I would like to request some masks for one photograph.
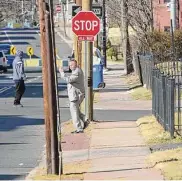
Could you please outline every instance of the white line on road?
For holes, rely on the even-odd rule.
[[[4,31],[5,34],[8,39],[9,43],[11,43],[12,45],[12,43],[6,31]]]
[[[60,36],[64,41],[70,48],[73,48],[73,44],[71,40],[67,40],[60,32],[57,32],[58,36]]]
[[[5,88],[0,89],[0,93],[4,92],[4,90],[5,92],[8,87],[3,87]]]

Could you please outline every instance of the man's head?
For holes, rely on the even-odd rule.
[[[70,68],[72,71],[76,69],[77,67],[77,61],[75,60],[71,60],[69,63]]]
[[[17,50],[16,55],[17,56],[21,58],[23,58],[23,51],[19,50]]]

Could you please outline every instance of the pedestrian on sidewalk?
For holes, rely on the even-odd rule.
[[[80,108],[80,106],[81,104],[84,99],[85,95],[84,78],[83,72],[79,67],[78,68],[77,61],[73,59],[69,62],[70,69],[72,70],[72,74],[69,76],[65,74],[61,66],[59,70],[60,71],[61,77],[62,78],[66,81],[67,85],[69,101],[70,101],[70,111],[72,119],[73,124],[76,130],[71,133],[83,133],[83,130],[86,126],[87,122],[85,118],[85,115],[81,113]]]
[[[25,91],[25,85],[24,81],[26,78],[26,76],[24,72],[24,67],[23,56],[23,52],[19,50],[17,50],[16,56],[14,60],[13,61],[13,80],[15,83],[15,95],[14,106],[23,107],[23,106],[20,101],[21,101],[21,99]]]

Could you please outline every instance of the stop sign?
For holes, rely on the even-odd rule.
[[[81,11],[75,15],[72,19],[72,31],[79,37],[93,37],[97,35],[99,33],[100,29],[100,19],[91,11]]]

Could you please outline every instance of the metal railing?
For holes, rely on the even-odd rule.
[[[143,84],[147,86],[146,87],[147,89],[151,89],[152,87],[152,70],[154,66],[154,64],[153,57],[150,55],[146,55],[144,56],[140,55],[139,58],[139,62],[141,66],[141,73]]]
[[[147,89],[151,89],[152,93],[152,112],[155,117],[159,123],[163,126],[165,130],[170,132],[171,137],[173,137],[175,133],[182,136],[182,61],[177,61],[171,60],[170,62],[168,58],[166,62],[161,62],[160,60],[154,59],[154,57],[150,55],[139,55],[138,57],[139,67],[141,67],[138,74],[140,76],[143,83]]]
[[[164,128],[165,130],[170,132],[171,137],[175,136],[174,135],[174,118],[175,112],[174,108],[175,98],[175,79],[172,78],[166,75],[163,74],[165,73],[161,73],[159,69],[155,68],[152,71],[152,112],[153,114],[161,124]]]

